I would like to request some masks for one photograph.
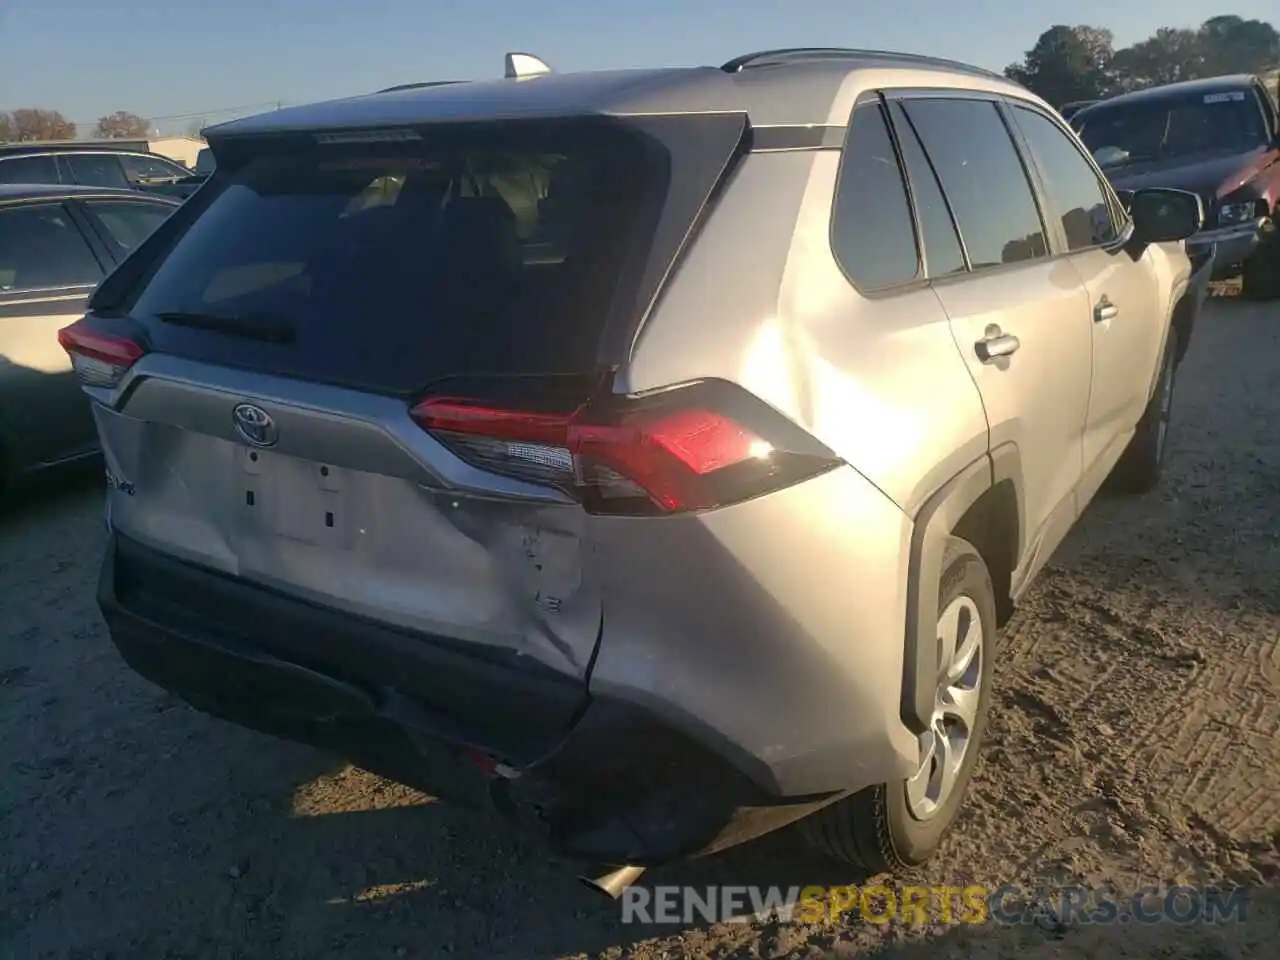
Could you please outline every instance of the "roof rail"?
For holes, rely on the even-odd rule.
[[[454,80],[439,80],[435,81],[414,82],[396,85],[378,90],[377,93],[383,93],[445,85],[461,83],[466,81]]]
[[[871,58],[894,61],[926,67],[931,66],[975,75],[1004,80],[1004,75],[971,64],[926,55],[891,51],[835,47],[799,47],[760,51],[739,56],[723,64],[720,69],[728,73],[736,73],[750,66],[778,65],[787,63],[829,59]]]
[[[519,52],[508,52],[505,57],[505,77],[509,79],[543,75],[549,74],[553,72],[549,66],[539,58],[531,54]]]

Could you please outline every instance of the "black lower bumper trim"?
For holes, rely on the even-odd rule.
[[[407,635],[170,558],[118,535],[112,535],[99,584],[99,604],[116,645],[133,670],[210,714],[265,733],[310,744],[342,755],[359,765],[447,800],[495,805],[511,819],[535,830],[557,852],[589,860],[656,865],[733,845],[802,815],[831,797],[781,799],[766,794],[724,759],[634,704],[588,696],[583,684],[466,656],[428,638]],[[508,763],[515,776],[497,775],[492,760]]]

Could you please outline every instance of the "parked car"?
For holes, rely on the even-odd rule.
[[[200,149],[196,158],[195,166],[189,175],[175,181],[173,187],[174,193],[184,198],[188,197],[214,173],[214,160],[211,150],[206,147]]]
[[[1064,119],[1069,121],[1083,108],[1093,105],[1099,101],[1095,99],[1087,100],[1075,101],[1064,104],[1059,108],[1059,112]]]
[[[90,291],[177,206],[173,200],[122,190],[73,186],[0,184],[0,493],[44,469],[93,454],[99,448],[90,410],[58,338],[58,330],[83,314]]]
[[[1114,97],[1078,112],[1072,122],[1118,191],[1150,186],[1164,186],[1196,191],[1203,199],[1207,212],[1206,230],[1193,242],[1216,248],[1216,273],[1221,277],[1243,272],[1244,294],[1261,299],[1280,297],[1280,236],[1276,230],[1280,204],[1280,110],[1261,78],[1243,74],[1172,84]]]
[[[0,184],[60,184],[144,190],[182,198],[195,188],[182,183],[193,173],[177,162],[149,151],[145,141],[77,141],[27,142],[0,144]]]
[[[1123,206],[1075,135],[1048,104],[996,74],[932,57],[842,50],[789,50],[748,55],[718,67],[513,77],[294,107],[205,130],[220,171],[94,293],[88,314],[61,334],[93,405],[109,467],[108,543],[98,600],[114,641],[134,669],[206,711],[263,731],[322,745],[444,798],[482,796],[566,855],[623,867],[594,885],[614,895],[644,867],[719,849],[801,818],[819,849],[874,871],[927,861],[960,811],[986,723],[998,629],[1104,481],[1144,491],[1160,479],[1177,367],[1188,346],[1210,266],[1185,252],[1204,212],[1196,194],[1141,189]]]

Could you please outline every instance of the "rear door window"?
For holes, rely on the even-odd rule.
[[[126,177],[118,155],[113,153],[67,153],[62,155],[61,160],[71,172],[78,184],[91,186],[128,188],[130,184]]]
[[[853,112],[842,160],[833,214],[832,243],[837,260],[857,287],[865,291],[881,290],[912,281],[919,276],[919,258],[914,225],[901,169],[881,102],[862,103]]]
[[[0,291],[36,289],[96,284],[104,272],[85,238],[60,203],[42,203],[0,208]]]
[[[82,205],[105,239],[110,241],[120,256],[126,255],[151,234],[170,214],[174,208],[170,205],[123,200],[104,200],[100,201],[85,201]]]
[[[649,183],[665,180],[668,168],[660,151],[616,125],[591,122],[512,125],[498,132],[437,132],[419,142],[326,147],[306,144],[261,155],[214,176],[209,204],[181,236],[128,309],[151,330],[157,349],[386,392],[411,392],[436,378],[462,372],[493,374],[580,373],[595,370],[597,348],[629,256],[646,249],[636,232],[645,228]]]
[[[53,155],[40,155],[38,156],[19,156],[0,159],[0,183],[19,184],[55,184],[59,182],[57,166]]]
[[[998,109],[992,101],[943,98],[911,100],[903,106],[932,161],[955,216],[974,271],[1048,257],[1048,247],[1035,196],[1018,153]]]

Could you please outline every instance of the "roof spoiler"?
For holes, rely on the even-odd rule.
[[[505,78],[512,79],[545,75],[553,72],[545,62],[532,54],[520,52],[508,52],[505,56]]]

